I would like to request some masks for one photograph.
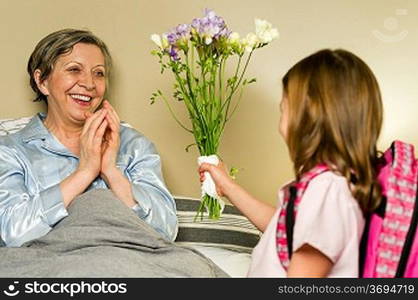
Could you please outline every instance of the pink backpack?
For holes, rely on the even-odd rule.
[[[378,168],[378,180],[382,188],[382,202],[378,209],[366,218],[366,224],[360,247],[360,265],[359,272],[362,277],[418,277],[418,233],[417,229],[418,217],[417,183],[418,179],[418,162],[414,154],[414,146],[396,140],[382,157],[382,161]],[[293,182],[284,188],[284,196],[282,208],[280,212],[277,227],[276,241],[278,256],[283,267],[287,270],[292,251],[294,221],[297,214],[297,208],[309,183],[313,178],[330,169],[324,165],[319,165],[303,175],[299,182]]]

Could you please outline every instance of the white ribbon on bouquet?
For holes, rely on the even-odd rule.
[[[216,186],[214,181],[212,177],[209,172],[205,171],[204,174],[205,175],[205,179],[203,182],[201,187],[202,191],[202,199],[205,194],[206,194],[218,200],[219,203],[221,207],[221,213],[224,209],[225,203],[218,194],[216,190]],[[198,165],[200,166],[201,164],[206,163],[216,165],[220,164],[219,163],[219,158],[215,155],[212,155],[208,156],[202,156],[198,157]]]

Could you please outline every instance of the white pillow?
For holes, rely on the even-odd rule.
[[[238,278],[247,277],[248,272],[251,260],[251,254],[247,253],[239,252],[222,248],[216,247],[205,246],[197,245],[187,245],[195,249],[210,259],[225,272],[230,276],[234,278]]]
[[[29,116],[31,117],[10,118],[6,119],[0,119],[0,136],[5,135],[7,135],[18,131],[26,126],[32,118],[34,116]],[[132,127],[131,125],[123,121],[121,121],[121,125],[128,127]]]
[[[176,205],[179,224],[179,231],[175,242],[179,245],[189,247],[195,249],[210,259],[231,277],[246,277],[250,265],[252,249],[255,247],[259,240],[261,235],[260,231],[235,207],[229,204],[226,205],[220,220],[209,220],[206,213],[201,221],[200,217],[194,222],[197,209],[201,203],[199,199],[179,196],[175,196]]]
[[[5,119],[0,119],[0,135],[7,135],[18,131],[24,127],[25,127],[27,123],[31,120],[32,116],[30,117],[24,117],[12,119],[13,118]]]

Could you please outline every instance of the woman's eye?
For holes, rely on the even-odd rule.
[[[104,77],[105,75],[106,74],[102,71],[97,71],[96,70],[95,75],[99,77]]]
[[[68,71],[73,72],[79,72],[80,70],[81,69],[77,68],[73,67],[75,68],[69,68]]]

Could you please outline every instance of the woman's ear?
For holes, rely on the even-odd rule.
[[[34,78],[38,88],[45,96],[47,96],[49,95],[48,84],[47,80],[45,80],[41,81],[41,71],[38,69],[37,68],[34,72]]]

